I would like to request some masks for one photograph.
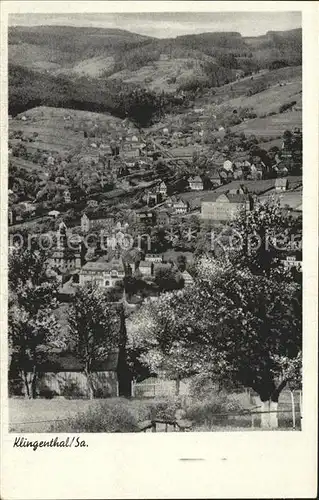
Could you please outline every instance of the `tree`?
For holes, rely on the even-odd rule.
[[[155,273],[155,283],[159,288],[160,291],[167,291],[182,288],[184,284],[183,279],[178,270],[169,265],[161,265],[156,268]]]
[[[78,289],[68,315],[68,321],[70,329],[70,346],[77,354],[83,365],[83,371],[87,379],[89,398],[93,400],[94,394],[94,390],[92,378],[92,373],[97,362],[105,360],[111,350],[118,347],[118,336],[116,333],[116,326],[117,318],[113,308],[108,303],[105,294],[99,289],[88,285],[87,287]]]
[[[157,301],[151,300],[146,301],[145,305],[134,314],[127,322],[128,344],[127,343],[128,355],[131,369],[135,379],[139,379],[146,375],[155,374],[159,376],[163,375],[176,381],[176,395],[179,395],[180,380],[185,377],[195,374],[200,367],[196,362],[196,358],[201,359],[200,346],[196,350],[194,345],[188,347],[183,340],[178,338],[177,331],[179,326],[175,320],[175,313],[171,307],[173,302],[174,295],[168,293],[159,297]],[[172,328],[175,333],[174,339],[170,343],[170,334]]]
[[[289,216],[283,211],[279,201],[274,199],[269,199],[268,201],[262,202],[256,202],[253,208],[250,212],[243,211],[228,225],[232,232],[228,240],[229,244],[223,247],[224,251],[229,255],[237,262],[249,267],[254,274],[270,274],[272,270],[277,268],[279,263],[290,251],[299,250],[301,243],[301,219]],[[220,246],[220,239],[217,234],[214,240],[216,246]]]
[[[17,250],[9,256],[9,308],[8,319],[9,351],[11,360],[10,369],[18,373],[24,383],[25,397],[36,398],[36,385],[39,367],[41,363],[52,349],[61,348],[64,344],[64,339],[59,329],[54,313],[57,306],[57,283],[54,278],[49,278],[46,271],[45,261],[46,257],[44,253],[33,248],[29,250]]]
[[[255,275],[247,268],[237,267],[229,261],[216,261],[208,259],[199,264],[195,285],[182,291],[165,294],[147,306],[144,338],[147,338],[146,360],[148,364],[155,363],[148,358],[153,354],[157,364],[163,364],[163,358],[167,357],[172,365],[178,358],[179,372],[209,373],[220,385],[233,383],[252,388],[259,396],[263,412],[276,411],[280,393],[290,379],[289,373],[282,370],[282,359],[293,360],[297,358],[301,349],[301,286],[291,280]],[[276,419],[271,417],[272,413],[262,413],[262,427],[278,425]]]

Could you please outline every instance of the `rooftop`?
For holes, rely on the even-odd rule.
[[[224,196],[228,199],[230,203],[245,203],[250,198],[246,195],[242,194],[222,193],[212,192],[206,196],[201,200],[204,202],[220,202],[227,201],[222,197]],[[221,197],[221,200],[218,199]]]
[[[108,262],[100,259],[101,260],[87,262],[82,268],[80,272],[85,271],[96,271],[96,272],[100,271],[100,272],[116,270],[120,272],[124,272],[124,267],[123,263],[121,259],[112,259],[112,260]]]
[[[59,353],[52,353],[48,355],[47,361],[41,364],[41,371],[47,372],[74,371],[83,371],[84,366],[82,361],[75,354],[71,352],[61,352]],[[93,371],[117,371],[119,351],[118,349],[115,349],[109,353],[103,361],[96,361],[92,367]]]

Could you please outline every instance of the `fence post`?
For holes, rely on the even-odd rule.
[[[116,387],[116,392],[118,398],[119,396],[119,383],[117,380]]]
[[[294,394],[293,390],[290,390],[291,397],[292,411],[293,428],[294,430],[296,426],[295,410],[295,407]]]
[[[131,380],[131,397],[134,397],[135,396],[134,391],[134,382],[135,381]]]

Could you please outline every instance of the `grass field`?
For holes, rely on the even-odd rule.
[[[296,127],[302,128],[302,111],[289,111],[283,113],[263,118],[256,118],[232,127],[232,131],[238,133],[243,132],[247,135],[254,135],[257,137],[276,137],[281,136],[286,129],[290,130]]]
[[[12,432],[50,432],[53,425],[57,421],[66,419],[70,417],[74,417],[80,412],[85,412],[91,408],[97,408],[101,402],[111,407],[118,404],[119,398],[112,398],[104,400],[97,399],[93,400],[77,399],[71,400],[59,398],[50,400],[43,399],[29,400],[22,398],[13,398],[9,400],[9,430]],[[250,415],[245,415],[231,416],[231,415],[218,424],[207,427],[207,426],[195,426],[194,430],[202,431],[253,430],[260,430],[260,418],[257,414],[254,419],[254,427],[252,427],[252,419]],[[292,429],[291,398],[289,391],[285,391],[281,393],[279,401],[279,430],[287,430]],[[146,399],[140,399],[124,400],[120,398],[124,404],[135,416],[139,420],[138,416],[143,411],[143,407],[148,403],[154,401],[150,398]],[[250,403],[247,394],[242,393],[234,396],[241,402],[242,407],[247,408],[252,408],[254,404]],[[300,427],[300,414],[299,395],[296,391],[295,397],[296,419],[297,427]]]
[[[26,147],[29,152],[44,151],[57,155],[57,154],[66,155],[70,152],[77,155],[89,157],[89,162],[94,158],[99,157],[99,149],[90,145],[98,139],[84,137],[83,129],[91,130],[94,127],[99,128],[100,140],[108,144],[113,134],[121,135],[126,133],[127,125],[124,125],[123,121],[109,114],[88,112],[61,108],[53,108],[43,106],[31,109],[23,113],[9,122],[9,132],[22,131],[24,139],[33,138],[32,142],[22,142]],[[19,143],[20,141],[16,139],[10,139],[12,145]],[[21,116],[25,116],[27,120],[22,122]],[[32,137],[35,132],[37,137]]]
[[[124,70],[114,74],[109,78],[114,79],[118,79],[128,83],[133,83],[145,86],[152,90],[170,92],[175,92],[182,81],[198,76],[203,72],[201,68],[200,61],[192,58],[173,58],[168,60],[158,60],[135,71]]]

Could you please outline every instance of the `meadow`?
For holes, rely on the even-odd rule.
[[[183,396],[179,399],[172,396],[167,397],[159,396],[152,398],[133,398],[129,399],[121,398],[97,399],[92,400],[84,399],[66,399],[62,398],[29,400],[22,398],[9,398],[9,431],[18,433],[37,432],[72,431],[72,422],[80,418],[82,422],[86,415],[90,415],[91,419],[100,419],[101,408],[104,414],[110,412],[110,425],[112,425],[112,415],[119,415],[119,426],[121,426],[121,420],[127,421],[127,415],[132,416],[135,425],[149,418],[172,418],[175,410],[180,404],[186,408],[186,415],[193,423],[193,431],[260,430],[260,416],[256,414],[253,418],[248,414],[240,414],[244,411],[257,405],[247,392],[235,393],[214,397],[207,400],[199,401]],[[280,396],[278,409],[279,413],[279,430],[292,430],[292,407],[290,391],[283,391]],[[300,428],[300,402],[299,391],[295,391],[296,428]],[[104,432],[110,432],[107,427]]]

